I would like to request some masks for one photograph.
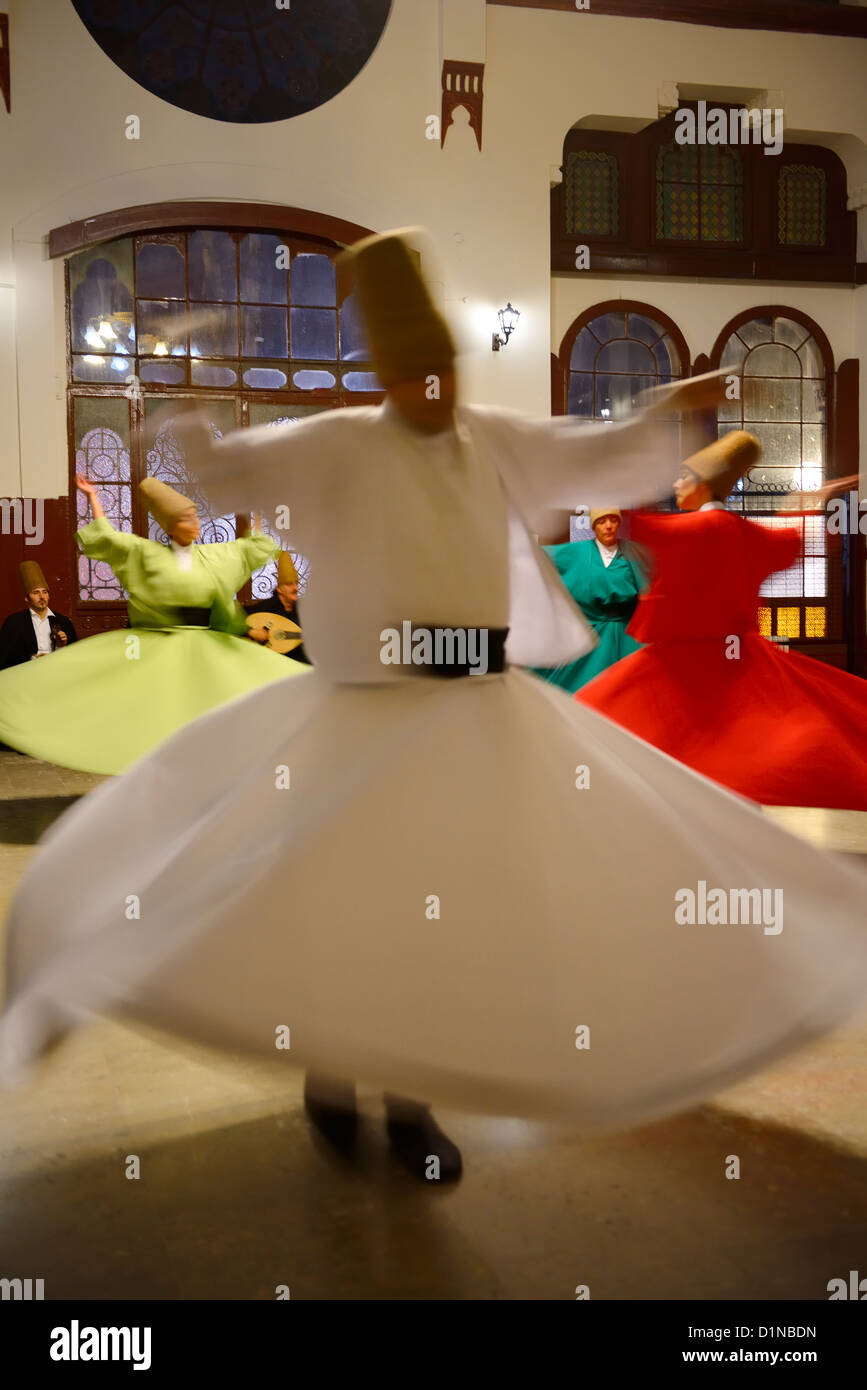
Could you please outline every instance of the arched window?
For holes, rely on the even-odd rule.
[[[763,602],[759,612],[760,630],[766,634],[794,640],[843,640],[842,557],[829,545],[823,500],[804,506],[791,494],[814,491],[825,482],[828,459],[827,392],[834,373],[830,346],[820,328],[794,310],[772,308],[744,313],[726,327],[715,345],[712,360],[740,378],[740,398],[726,402],[718,411],[719,435],[743,428],[757,436],[764,448],[760,463],[743,479],[726,505],[768,526],[795,526],[802,533],[802,555],[790,570],[771,576],[761,590]]]
[[[339,406],[380,400],[383,393],[370,362],[355,295],[339,301],[334,262],[342,243],[307,232],[188,225],[139,231],[78,251],[67,259],[71,470],[86,472],[99,486],[105,512],[114,525],[163,542],[166,538],[138,501],[137,484],[145,476],[156,476],[193,498],[201,514],[203,542],[232,539],[237,535],[237,518],[213,515],[188,474],[171,426],[180,401],[194,399],[205,410],[215,436],[258,424],[274,424]],[[125,597],[116,580],[102,566],[80,559],[79,601],[117,605]],[[271,592],[274,564],[254,575],[254,593]],[[296,557],[303,588],[307,561]],[[86,514],[79,497],[78,521]]]
[[[557,360],[553,389],[555,413],[566,413],[603,422],[616,420],[634,409],[642,392],[689,374],[689,352],[681,331],[666,315],[649,305],[620,300],[599,303],[579,316],[565,333]],[[583,539],[589,532],[586,517],[571,517],[570,539]],[[671,429],[680,435],[680,424],[672,419]]]
[[[115,386],[134,374],[144,387],[217,389],[250,392],[315,392],[335,397],[380,389],[368,360],[354,295],[338,305],[334,260],[338,247],[279,233],[206,230],[147,232],[74,254],[68,261],[72,382]]]
[[[655,386],[682,377],[689,359],[685,343],[678,329],[664,316],[649,306],[632,304],[627,301],[610,301],[585,312],[569,329],[561,345],[560,360],[567,370],[566,413],[603,421],[621,418],[634,408],[641,393]]]

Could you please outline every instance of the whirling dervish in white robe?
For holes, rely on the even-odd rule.
[[[867,876],[768,823],[762,813],[519,667],[559,665],[587,651],[595,640],[532,537],[579,503],[632,505],[666,496],[680,464],[670,411],[705,407],[718,382],[676,385],[626,421],[600,426],[451,404],[453,345],[402,234],[362,242],[351,260],[385,404],[326,412],[280,428],[255,428],[215,442],[199,421],[180,424],[189,462],[218,510],[290,508],[290,542],[311,561],[303,633],[315,669],[289,682],[269,684],[207,714],[89,795],[50,830],[13,899],[8,935],[8,999],[0,1030],[0,1075],[10,1078],[74,1025],[102,1013],[233,1051],[357,1080],[405,1096],[486,1113],[564,1119],[587,1133],[637,1124],[699,1101],[833,1026],[861,1002],[867,980]],[[504,662],[446,680],[441,668],[382,659],[407,622],[411,629],[509,630]]]

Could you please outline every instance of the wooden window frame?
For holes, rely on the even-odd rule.
[[[692,360],[684,334],[669,316],[652,304],[628,299],[611,299],[594,304],[577,316],[563,335],[557,354],[551,355],[552,415],[567,414],[570,359],[576,337],[589,322],[606,312],[636,312],[656,320],[671,336],[681,354],[683,377],[718,367],[726,342],[742,326],[757,317],[788,317],[799,323],[812,337],[822,357],[826,395],[826,479],[843,478],[859,473],[859,361],[849,358],[835,370],[833,351],[825,331],[808,315],[788,305],[756,305],[735,314],[720,330],[709,357],[701,354]],[[867,537],[859,532],[843,537],[841,602],[844,631],[843,642],[815,639],[790,644],[793,649],[867,677]],[[710,418],[697,417],[686,423],[683,445],[696,449],[716,435],[716,413],[711,411]],[[814,600],[771,600],[769,605],[808,607]]]
[[[733,185],[715,185],[706,183],[703,176],[701,152],[703,148],[730,149],[730,146],[693,146],[698,151],[697,168],[698,176],[694,185],[698,199],[699,232],[701,232],[703,220],[702,207],[702,192],[704,188],[720,186],[739,188],[741,195],[741,236],[736,240],[720,242],[702,238],[687,240],[661,236],[657,228],[657,202],[660,182],[665,186],[665,181],[660,179],[657,172],[659,157],[663,149],[674,143],[675,113],[664,119],[670,125],[671,137],[652,142],[648,153],[652,158],[650,197],[651,226],[650,231],[651,244],[657,251],[677,253],[724,253],[731,250],[738,252],[749,246],[753,238],[753,199],[750,195],[753,171],[749,151],[752,147],[737,146],[734,150],[740,161],[741,183]],[[696,110],[697,102],[681,103],[679,110]]]
[[[627,204],[632,200],[624,200],[624,185],[622,161],[623,151],[622,135],[612,132],[580,132],[593,137],[589,139],[571,142],[568,136],[563,149],[562,181],[552,192],[552,230],[555,225],[562,230],[562,237],[570,246],[581,241],[587,235],[583,232],[565,233],[566,209],[566,168],[568,154],[585,151],[602,152],[614,158],[617,172],[618,207],[618,227],[615,233],[593,236],[588,244],[607,247],[614,252],[628,244],[629,233],[624,234],[624,226],[631,227],[631,209]],[[565,268],[574,269],[574,252]],[[556,224],[553,215],[555,205],[557,210]]]
[[[691,375],[691,357],[686,339],[679,327],[668,315],[651,304],[629,299],[610,299],[596,304],[585,310],[572,322],[562,338],[558,352],[552,362],[552,415],[564,415],[568,413],[568,397],[571,355],[577,337],[589,323],[606,313],[635,313],[656,321],[673,340],[681,360],[681,377],[685,379]]]
[[[588,324],[605,313],[637,313],[658,323],[673,340],[681,362],[681,379],[687,379],[694,371],[689,346],[681,329],[670,316],[655,306],[641,301],[620,298],[602,301],[589,307],[576,317],[564,334],[556,355],[551,354],[552,402],[552,415],[568,415],[568,398],[571,355],[577,337]],[[699,447],[704,438],[699,435],[702,426],[690,420],[682,423],[682,442],[690,441],[688,448]],[[559,539],[565,542],[571,538],[568,529]]]
[[[336,217],[286,205],[250,202],[190,201],[179,200],[132,206],[69,223],[49,231],[49,254],[50,258],[63,257],[101,243],[139,232],[208,229],[232,231],[265,231],[306,236],[344,246],[372,234],[369,228]]]
[[[830,341],[821,326],[807,314],[791,305],[776,304],[753,306],[734,315],[721,329],[710,352],[710,369],[719,368],[724,349],[731,336],[747,323],[759,318],[787,318],[799,324],[814,340],[823,361],[826,406],[825,411],[825,481],[848,475],[839,469],[846,466],[838,451],[838,402],[837,375]],[[857,662],[852,600],[853,546],[845,535],[841,540],[840,555],[836,556],[830,548],[826,552],[829,566],[839,564],[840,597],[842,637],[792,640],[791,649],[848,669],[854,669]],[[760,603],[774,612],[779,608],[799,608],[803,616],[806,606],[817,606],[817,599],[802,598],[763,598]],[[786,513],[775,513],[784,518]]]
[[[815,247],[817,243],[807,242],[783,241],[780,234],[780,219],[781,209],[780,205],[785,175],[791,171],[798,170],[805,172],[815,172],[821,175],[823,181],[822,190],[824,198],[823,218],[826,241],[828,230],[828,179],[826,170],[811,161],[807,164],[799,164],[794,161],[788,161],[777,171],[777,186],[776,209],[777,217],[776,234],[778,244],[791,249],[810,249]]]
[[[766,156],[761,145],[738,145],[743,167],[743,239],[741,243],[676,243],[656,237],[656,165],[659,148],[675,138],[676,111],[636,133],[571,129],[564,138],[562,170],[571,151],[598,150],[613,154],[618,161],[619,227],[616,237],[565,233],[565,190],[563,181],[551,190],[551,271],[581,273],[575,267],[576,245],[588,245],[592,273],[625,276],[682,277],[854,284],[867,282],[867,262],[857,261],[857,214],[847,208],[846,169],[835,152],[823,146],[785,143],[779,156]],[[780,171],[790,164],[811,164],[823,169],[826,177],[826,246],[782,246],[776,234]],[[689,101],[678,109],[694,109],[697,103]]]

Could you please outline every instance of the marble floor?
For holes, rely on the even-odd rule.
[[[438,1114],[465,1154],[465,1180],[451,1190],[422,1187],[395,1165],[385,1144],[375,1096],[365,1096],[359,1163],[351,1166],[324,1148],[303,1117],[300,1084],[268,1069],[104,1022],[79,1030],[44,1060],[26,1085],[0,1095],[0,1277],[44,1278],[46,1298],[273,1299],[278,1285],[288,1285],[295,1299],[573,1299],[580,1284],[596,1299],[826,1299],[828,1280],[864,1267],[867,1226],[867,1117],[863,1101],[867,1062],[867,1016],[701,1108],[641,1130],[589,1142],[541,1125]],[[58,814],[100,780],[0,752],[0,920],[38,837]],[[787,809],[770,813],[795,833],[845,853],[867,855],[867,815]],[[740,1180],[725,1179],[727,1155],[740,1158]],[[138,1181],[125,1176],[133,1155],[141,1161]]]

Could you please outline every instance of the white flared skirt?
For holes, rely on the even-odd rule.
[[[7,1009],[0,1025],[0,1074],[8,1079],[76,1022],[102,1011],[209,1044],[368,1083],[417,1099],[494,1113],[567,1119],[588,1132],[637,1123],[698,1101],[838,1022],[864,998],[867,981],[867,875],[768,823],[757,808],[707,781],[530,674],[511,669],[502,675],[446,680],[413,677],[378,686],[332,684],[316,672],[255,690],[194,722],[66,814],[49,832],[13,900],[8,938]]]

